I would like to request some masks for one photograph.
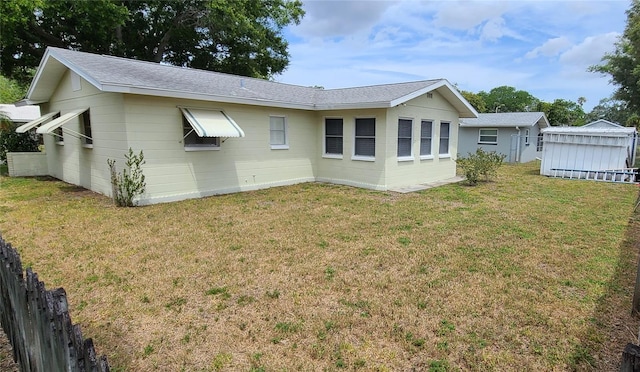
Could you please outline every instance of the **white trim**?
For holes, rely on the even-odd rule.
[[[398,157],[397,160],[399,162],[410,162],[414,161],[414,157],[412,156],[406,156],[402,157]]]
[[[478,131],[478,144],[492,145],[496,145],[498,144],[499,132],[498,128],[479,128]],[[492,130],[491,131],[495,130],[496,133],[495,136],[496,139],[495,142],[486,141],[482,141],[481,138],[483,136],[481,133],[483,130],[486,131]],[[486,137],[493,137],[493,135],[484,135],[485,138]]]
[[[339,154],[326,154],[326,153],[322,155],[322,158],[331,159],[343,159],[344,157],[343,155]]]
[[[354,155],[351,158],[351,160],[358,161],[374,162],[375,161],[375,157],[368,156]]]
[[[420,158],[420,160],[432,160],[436,158],[432,155],[421,155]]]
[[[269,142],[271,150],[285,150],[289,149],[289,137],[288,120],[285,115],[269,115]],[[279,132],[283,132],[284,136],[284,143],[272,143],[272,137],[271,135],[273,131]],[[283,130],[277,129],[272,129],[272,118],[282,118]]]
[[[35,132],[41,134],[50,133],[60,127],[69,121],[77,117],[90,108],[82,108],[80,109],[76,109],[69,112],[63,115],[58,118],[53,120],[46,124],[39,127]]]

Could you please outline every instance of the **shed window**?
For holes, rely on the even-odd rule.
[[[528,146],[530,143],[530,129],[526,129],[525,132],[525,142],[524,140],[525,146]]]
[[[480,129],[479,132],[479,138],[478,143],[481,144],[489,144],[496,145],[498,141],[498,130],[496,129]]]
[[[325,154],[330,155],[343,155],[343,118],[325,118]]]
[[[354,155],[367,158],[375,158],[375,118],[355,118],[355,138]]]
[[[397,156],[400,158],[406,158],[411,157],[412,153],[412,129],[413,121],[409,119],[398,119],[398,131]]]

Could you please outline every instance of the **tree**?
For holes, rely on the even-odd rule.
[[[28,133],[20,133],[14,132],[17,126],[2,113],[0,111],[0,161],[6,161],[7,157],[7,152],[35,152],[39,151],[38,146],[38,142]]]
[[[630,7],[627,11],[627,23],[623,33],[615,46],[615,51],[612,53],[607,53],[602,59],[603,64],[590,67],[589,71],[610,75],[610,82],[619,87],[614,94],[615,99],[626,102],[630,110],[635,113],[640,113],[640,4],[640,0],[633,0]]]
[[[304,14],[300,0],[219,0],[213,1],[187,0],[15,0],[0,2],[0,19],[3,29],[0,35],[2,46],[0,58],[3,75],[24,81],[27,77],[26,71],[37,66],[47,45],[190,67],[264,78],[269,78],[283,71],[289,63],[288,44],[282,34],[283,27],[299,23]]]
[[[633,118],[638,116],[630,111],[626,102],[609,97],[611,98],[607,98],[601,99],[598,104],[593,108],[591,112],[587,114],[586,119],[589,122],[601,119],[607,120],[616,123],[627,126],[636,126],[633,123]]]
[[[483,112],[487,112],[487,108],[483,98],[478,94],[468,91],[461,90],[460,92],[463,97],[479,112],[481,113]]]
[[[566,125],[567,126],[580,126],[586,124],[586,115],[580,105],[575,102],[563,99],[555,99],[552,103],[540,102],[536,105],[536,111],[541,111],[545,113],[551,125],[558,126]]]
[[[21,99],[25,96],[27,90],[27,86],[20,83],[14,80],[5,77],[0,75],[0,103],[12,103],[17,101]]]
[[[539,101],[536,97],[525,91],[520,90],[516,90],[516,88],[508,86],[502,86],[491,89],[489,93],[482,91],[477,94],[484,100],[486,107],[486,112],[516,112],[531,111]]]

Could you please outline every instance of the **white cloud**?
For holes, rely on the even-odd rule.
[[[594,36],[586,37],[582,43],[574,46],[560,56],[560,63],[567,65],[574,65],[587,66],[597,64],[606,53],[611,52],[615,49],[615,43],[620,35],[618,32],[611,32],[610,33]]]
[[[548,57],[552,57],[558,55],[563,51],[567,49],[572,45],[569,39],[565,37],[558,37],[547,40],[542,46],[537,47],[525,54],[525,59],[530,59],[535,58],[541,55]]]
[[[481,1],[477,2],[473,1],[457,1],[453,2],[443,2],[441,7],[434,18],[434,26],[460,30],[470,30],[475,28],[488,20],[499,17],[507,10],[508,6],[506,2]]]
[[[361,32],[369,31],[379,21],[386,10],[396,3],[392,1],[377,1],[355,0],[346,1],[326,0],[304,2],[303,7],[306,12],[305,16],[299,26],[293,28],[294,32],[304,37],[342,37]]]

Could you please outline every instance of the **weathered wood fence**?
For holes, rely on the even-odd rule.
[[[38,276],[29,267],[24,276],[20,257],[16,250],[0,236],[0,322],[13,347],[14,360],[19,363],[21,371],[80,371],[106,372],[110,369],[105,355],[97,358],[92,339],[83,340],[80,327],[72,324],[68,310],[68,305],[64,289],[46,290],[44,283],[38,280]]]

